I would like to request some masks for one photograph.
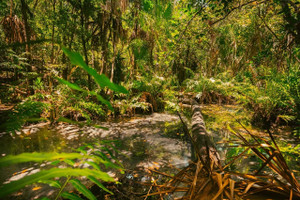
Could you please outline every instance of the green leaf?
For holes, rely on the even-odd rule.
[[[286,115],[278,115],[277,117],[282,119],[287,123],[296,119],[296,116]]]
[[[98,155],[103,159],[107,161],[111,161],[110,160],[103,152],[99,151],[95,151],[94,153]],[[97,157],[98,157],[98,156],[97,155]]]
[[[52,187],[61,188],[61,186],[59,182],[60,181],[48,180],[42,180],[37,182],[47,184]]]
[[[95,163],[101,163],[105,165],[105,167],[110,168],[118,169],[122,169],[121,167],[111,162],[108,158],[104,160],[99,156],[95,155],[91,155],[90,158],[93,159]]]
[[[63,161],[71,166],[74,166],[76,162],[70,159],[66,159]]]
[[[101,170],[99,166],[99,165],[94,162],[90,161],[86,161],[86,163],[93,167],[94,169]]]
[[[78,148],[77,147],[76,151],[81,152],[81,153],[86,155],[87,154],[87,150],[85,150],[86,148],[86,146],[82,146]]]
[[[72,89],[80,91],[83,91],[81,92],[86,91],[82,89],[77,85],[69,82],[69,81],[62,79],[61,79],[57,77],[55,78],[61,83],[66,85]]]
[[[15,155],[9,155],[0,159],[0,167],[1,167],[13,164],[28,162],[34,161],[35,162],[39,162],[52,160],[63,159],[69,159],[80,158],[84,157],[84,156],[78,153],[60,153],[62,154],[54,153],[21,153],[23,154]]]
[[[63,52],[68,56],[72,64],[79,66],[83,68],[84,68],[87,72],[89,67],[88,66],[83,59],[81,55],[77,52],[73,52],[69,50],[66,48],[62,48]]]
[[[61,194],[61,197],[65,198],[63,199],[76,200],[83,200],[83,199],[79,197],[75,194],[73,193],[69,193],[65,192]]]
[[[76,177],[83,176],[92,176],[107,182],[115,182],[115,180],[106,173],[98,170],[82,169],[71,169],[69,168],[65,169],[61,169],[55,168],[53,169],[40,171],[40,172],[25,177],[19,180],[3,185],[0,189],[0,198],[19,190],[27,185],[29,185],[37,182],[41,180],[45,180],[57,177],[76,176]]]
[[[110,102],[105,99],[100,95],[99,96],[96,92],[90,91],[92,92],[88,92],[92,95],[95,95],[99,101],[101,101],[103,104],[107,105],[110,110],[113,110],[113,108]]]
[[[116,92],[125,93],[123,94],[128,94],[128,92],[124,87],[113,83],[103,74],[99,75],[98,73],[95,77],[94,75],[96,81],[99,85],[103,87],[107,86],[110,89]]]
[[[172,15],[172,5],[170,2],[168,6],[166,9],[163,14],[163,17],[168,20],[171,19]]]
[[[97,200],[96,198],[91,191],[86,188],[79,180],[75,179],[71,180],[70,181],[74,187],[86,197],[90,200]]]
[[[142,3],[142,7],[145,12],[148,12],[152,10],[153,8],[153,4],[151,0],[143,0]]]
[[[57,79],[63,84],[64,84],[68,86],[72,89],[77,90],[83,92],[87,92],[91,95],[92,95],[96,96],[99,101],[106,105],[107,105],[110,110],[113,110],[113,108],[110,102],[106,100],[100,95],[99,96],[96,92],[92,91],[90,92],[82,89],[78,86],[75,84],[69,82],[63,79],[57,78],[55,79]],[[73,122],[75,121],[68,120],[68,122],[68,123],[79,124],[78,122]],[[66,120],[65,118],[63,119]],[[66,122],[67,122],[67,121],[64,121]]]
[[[113,193],[107,189],[104,185],[99,182],[101,181],[99,181],[95,178],[91,176],[87,176],[89,177],[87,178],[96,184],[102,189],[107,192],[113,195]]]
[[[116,92],[125,93],[123,94],[128,94],[128,92],[124,87],[113,83],[103,74],[99,75],[95,69],[89,67],[84,61],[82,57],[79,53],[75,52],[73,52],[65,48],[62,48],[63,52],[68,56],[71,61],[71,63],[78,66],[82,68],[89,74],[94,77],[94,79],[99,86],[102,87],[107,87],[112,90]]]
[[[57,160],[52,162],[49,164],[56,166],[61,162],[58,160]]]

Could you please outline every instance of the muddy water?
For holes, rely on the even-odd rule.
[[[59,124],[55,127],[51,127],[46,123],[37,124],[25,127],[14,136],[2,132],[0,142],[0,148],[2,156],[13,154],[13,155],[25,152],[70,152],[86,143],[92,143],[96,141],[111,140],[119,141],[117,148],[119,154],[118,159],[123,164],[125,169],[130,172],[125,175],[130,181],[135,175],[136,171],[146,171],[148,168],[153,169],[173,168],[182,168],[188,165],[190,158],[190,144],[182,139],[183,132],[178,127],[178,117],[174,115],[159,113],[151,114],[153,115],[137,117],[130,120],[118,122],[109,122],[98,124],[109,129],[107,130],[91,127],[79,127],[74,125],[64,124]],[[22,164],[15,166],[11,166],[6,169],[1,171],[0,178],[1,183],[20,179],[26,175],[33,174],[39,170],[40,165],[35,165]],[[30,191],[32,188],[27,191],[23,191],[18,198],[36,199],[44,195],[52,197],[56,192],[51,190]]]

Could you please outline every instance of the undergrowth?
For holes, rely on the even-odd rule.
[[[10,182],[6,184],[2,184],[0,188],[0,197],[3,198],[21,189],[26,186],[39,182],[47,184],[59,188],[55,200],[63,197],[64,199],[83,199],[75,193],[71,193],[65,189],[68,184],[72,184],[74,188],[86,198],[92,200],[98,199],[94,195],[81,181],[80,177],[84,176],[103,190],[111,194],[102,184],[99,179],[105,182],[114,182],[116,181],[100,168],[102,167],[118,169],[123,172],[119,162],[112,153],[115,149],[110,141],[102,141],[94,144],[88,144],[77,149],[77,153],[63,153],[59,154],[55,153],[25,153],[17,155],[8,155],[0,159],[0,167],[9,166],[20,163],[31,162],[43,162],[50,161],[54,166],[59,165],[61,166],[41,170],[34,174],[25,176],[19,180]],[[68,86],[73,91],[69,91],[69,96],[61,95],[59,90],[51,96],[46,93],[41,92],[42,88],[41,80],[37,80],[36,89],[40,90],[40,94],[32,96],[28,99],[15,107],[10,114],[7,125],[7,131],[12,132],[19,129],[29,120],[35,119],[40,120],[43,113],[50,112],[50,117],[54,120],[59,120],[73,123],[72,121],[61,117],[57,119],[57,113],[60,112],[59,106],[65,106],[65,111],[69,109],[72,112],[78,112],[89,120],[89,116],[86,112],[94,112],[97,114],[103,114],[102,107],[89,102],[84,101],[83,97],[94,97],[109,109],[113,110],[112,104],[95,91],[89,91],[81,88],[77,85],[57,77],[57,80],[64,85]],[[82,68],[93,77],[96,83],[102,88],[106,87],[115,92],[127,94],[129,92],[123,87],[113,83],[104,75],[99,75],[96,71],[85,64],[82,57],[78,53],[69,51],[68,49],[63,49],[65,54],[69,57],[72,63]],[[56,179],[62,177],[68,178],[63,181]],[[38,99],[43,102],[37,102],[33,99]],[[74,108],[71,102],[76,102]],[[52,98],[57,95],[55,99]]]
[[[238,74],[233,78],[229,78],[228,73],[221,74],[216,78],[199,77],[198,79],[190,79],[185,81],[187,92],[191,91],[197,94],[202,102],[203,103],[220,103],[218,104],[229,102],[234,100],[235,103],[243,105],[244,107],[253,111],[252,123],[265,128],[271,127],[270,126],[275,123],[280,124],[296,124],[300,113],[300,81],[298,77],[300,77],[300,72],[296,67],[285,73],[278,73],[274,70],[261,70],[266,68],[260,67],[256,73],[247,72],[242,72]]]

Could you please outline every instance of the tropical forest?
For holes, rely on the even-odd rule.
[[[0,199],[7,200],[257,200],[300,200],[300,0],[0,0]]]

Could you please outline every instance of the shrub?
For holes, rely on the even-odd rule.
[[[17,104],[17,106],[9,113],[7,122],[5,124],[6,130],[9,132],[13,132],[16,130],[20,129],[26,122],[31,121],[36,121],[43,120],[40,117],[42,113],[46,108],[47,110],[48,105],[41,102],[31,101],[32,100],[28,100]]]

